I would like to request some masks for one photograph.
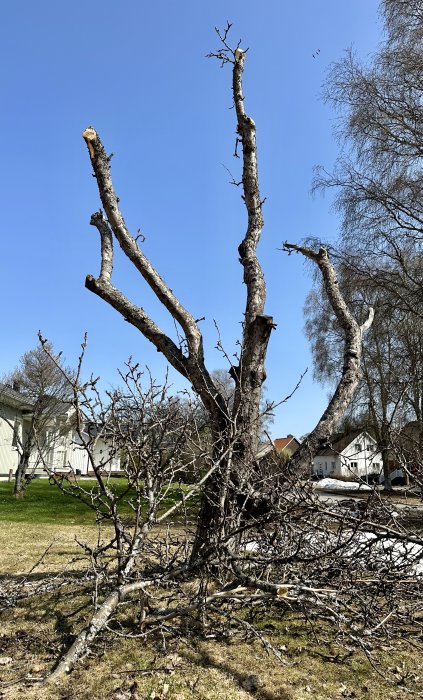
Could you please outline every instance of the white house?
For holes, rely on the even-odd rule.
[[[10,471],[15,472],[18,465],[19,457],[19,446],[25,439],[30,426],[32,411],[31,405],[20,393],[5,385],[0,385],[0,476],[8,476]]]
[[[365,479],[369,477],[378,483],[383,470],[381,453],[378,452],[376,440],[366,431],[356,430],[345,435],[341,434],[335,434],[328,445],[319,450],[313,460],[312,467],[312,474],[321,477],[331,477],[354,482],[358,477]]]
[[[69,403],[57,401],[49,412],[48,419],[43,427],[42,434],[38,435],[38,447],[34,447],[31,453],[28,473],[37,474],[54,471],[67,471],[72,470],[83,475],[93,471],[93,467],[100,467],[103,471],[115,472],[120,469],[120,457],[111,440],[103,435],[100,428],[94,434],[92,429],[87,429],[79,436],[75,428],[75,408]],[[1,383],[0,388],[0,477],[8,477],[14,474],[17,468],[22,447],[31,428],[32,408],[31,403],[19,391]]]

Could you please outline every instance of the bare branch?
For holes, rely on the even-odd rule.
[[[98,229],[101,239],[101,266],[100,279],[107,283],[111,281],[111,277],[113,268],[113,240],[112,233],[102,211],[100,211],[92,215],[90,223]]]
[[[360,375],[362,348],[362,336],[372,323],[374,313],[372,307],[369,311],[369,316],[366,322],[360,327],[349,308],[340,290],[335,270],[331,262],[326,248],[322,247],[317,252],[305,247],[285,242],[283,247],[288,253],[295,251],[310,259],[317,264],[322,274],[324,285],[328,299],[344,334],[345,343],[344,354],[344,361],[341,376],[331,401],[315,427],[291,460],[293,467],[307,469],[310,463],[310,459],[321,445],[328,441],[354,395],[358,386]]]
[[[139,248],[136,241],[128,231],[118,203],[110,173],[110,163],[99,136],[93,128],[89,127],[83,133],[83,137],[87,145],[98,186],[101,199],[106,213],[107,219],[124,253],[142,275],[161,302],[178,322],[185,332],[190,353],[194,356],[201,358],[202,350],[201,334],[193,317],[181,304],[150,262]]]

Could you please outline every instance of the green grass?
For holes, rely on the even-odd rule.
[[[13,495],[13,482],[0,482],[0,521],[36,523],[56,523],[74,525],[94,524],[95,520],[95,512],[79,499],[65,494],[55,485],[50,484],[47,479],[36,479],[30,485],[23,499],[15,499]],[[170,487],[160,506],[160,512],[163,512],[180,500],[182,494],[190,488],[183,485],[175,484]],[[118,494],[123,494],[126,489],[126,479],[113,479],[109,486]],[[127,502],[135,493],[131,490],[121,501],[121,514],[129,516],[133,512]],[[85,490],[98,489],[95,481],[84,480],[81,484]],[[191,511],[196,507],[195,499],[192,500]]]
[[[423,656],[405,642],[389,639],[388,646],[375,644],[372,653],[379,672],[375,671],[360,652],[355,651],[341,663],[329,662],[330,656],[340,652],[342,657],[348,647],[346,640],[331,638],[329,624],[324,621],[313,630],[294,612],[271,610],[255,623],[282,655],[282,666],[258,642],[232,637],[225,639],[205,639],[198,635],[194,619],[190,627],[188,618],[178,630],[184,636],[165,634],[146,640],[117,638],[106,632],[93,647],[92,654],[78,664],[76,669],[57,686],[49,688],[27,687],[28,672],[34,680],[50,670],[72,638],[90,619],[92,600],[84,579],[76,579],[71,586],[44,591],[41,586],[37,595],[18,600],[15,607],[3,610],[0,640],[0,656],[11,658],[10,663],[1,666],[0,696],[12,700],[63,700],[68,697],[83,700],[105,700],[124,696],[150,700],[153,696],[167,700],[284,700],[339,700],[348,697],[366,700],[394,700],[418,697],[423,673]],[[96,543],[98,534],[94,522],[94,515],[80,502],[63,494],[45,479],[32,482],[24,500],[16,501],[12,494],[12,484],[0,481],[0,575],[6,580],[28,580],[41,574],[51,578],[57,572],[83,569],[86,563],[75,540]],[[137,618],[139,600],[127,604],[115,621],[125,623],[124,629],[138,633],[140,629],[128,626]],[[412,692],[406,694],[395,685],[397,668],[411,674],[409,684]],[[180,496],[181,488],[175,484],[167,494],[163,508],[169,508]],[[245,689],[245,683],[252,675],[259,679],[259,688],[253,692]],[[115,479],[111,486],[122,493],[125,487],[124,479]],[[244,609],[237,614],[248,621],[251,610]],[[95,488],[95,482],[83,481],[85,488]]]

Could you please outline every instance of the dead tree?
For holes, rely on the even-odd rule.
[[[86,287],[113,307],[145,336],[178,372],[188,380],[201,400],[208,414],[212,436],[214,461],[220,465],[205,484],[192,557],[199,558],[219,541],[225,541],[241,522],[246,503],[259,497],[251,486],[259,440],[260,404],[265,373],[266,351],[274,325],[273,318],[265,312],[266,286],[262,269],[256,253],[263,226],[262,200],[259,188],[255,123],[245,110],[242,80],[247,53],[239,45],[232,49],[228,42],[229,23],[224,32],[218,32],[222,47],[211,55],[232,67],[232,91],[237,123],[237,146],[241,145],[243,166],[242,179],[243,198],[248,216],[247,229],[238,249],[246,292],[246,302],[238,362],[229,369],[236,387],[231,408],[205,365],[202,335],[197,321],[181,303],[139,247],[138,241],[127,228],[111,178],[110,159],[96,130],[90,126],[83,132],[97,184],[103,208],[91,216],[91,224],[99,230],[101,244],[101,270],[98,277],[86,276]],[[305,249],[297,249],[317,263],[323,272],[331,301],[339,310],[340,323],[344,330],[347,344],[345,374],[328,410],[313,433],[313,437],[295,457],[296,464],[305,464],[319,441],[328,439],[354,392],[359,372],[361,332],[339,295],[334,271],[325,252],[314,253]],[[112,284],[114,239],[182,330],[183,340],[177,344],[150,318],[144,309],[136,305]]]
[[[76,428],[83,443],[86,422],[103,431],[116,451],[128,455],[124,462],[126,481],[123,491],[107,473],[107,463],[93,468],[98,486],[61,480],[57,484],[64,494],[78,498],[95,512],[100,531],[95,544],[80,542],[89,564],[81,583],[91,581],[93,611],[45,682],[57,682],[86,655],[99,633],[129,634],[144,640],[169,632],[169,623],[178,635],[191,624],[206,634],[211,628],[233,635],[233,628],[262,640],[266,649],[278,654],[253,623],[268,613],[289,621],[293,610],[314,626],[323,619],[323,634],[329,633],[328,623],[341,643],[369,652],[369,641],[411,633],[417,644],[423,630],[419,618],[423,539],[374,491],[366,501],[331,504],[318,498],[311,485],[300,484],[291,464],[274,462],[274,471],[256,470],[253,478],[259,492],[266,493],[270,482],[275,496],[267,510],[244,519],[226,521],[226,540],[220,540],[218,549],[211,544],[194,559],[190,555],[192,543],[190,519],[197,513],[192,501],[220,469],[227,453],[218,462],[201,443],[201,425],[197,427],[195,405],[180,407],[179,397],[170,395],[168,387],[158,385],[150,379],[146,387],[139,366],[128,363],[121,390],[112,390],[105,399],[94,380],[81,384],[80,364],[73,383],[76,414],[82,418]],[[189,459],[194,468],[199,457],[201,465],[194,485],[181,488],[180,479]],[[8,607],[23,597],[19,585],[5,586],[4,604]],[[125,604],[131,623],[123,633],[118,613]],[[66,579],[58,577],[56,586],[70,586],[74,596],[75,579]],[[175,529],[169,521],[178,512],[186,515]],[[177,496],[170,508],[165,496],[177,486]],[[200,567],[200,563],[219,562],[221,568]],[[237,613],[251,610],[252,622]],[[241,540],[242,546],[235,552],[231,542]],[[90,456],[93,446],[88,439],[84,446]],[[353,339],[362,330],[353,324]],[[32,586],[27,595],[38,594]],[[348,360],[344,379],[348,383]],[[244,490],[235,491],[239,499]],[[47,579],[45,586],[56,585]]]
[[[106,422],[119,448],[127,451],[128,492],[123,497],[133,510],[134,518],[128,524],[121,506],[122,497],[100,470],[95,471],[98,488],[85,491],[83,485],[62,482],[61,489],[82,499],[97,512],[97,517],[113,523],[111,538],[106,544],[99,537],[97,546],[84,545],[95,579],[94,611],[90,619],[46,681],[56,681],[72,669],[101,631],[113,628],[113,616],[120,604],[136,592],[133,608],[138,613],[139,633],[144,639],[173,621],[201,616],[215,626],[220,620],[235,621],[244,630],[254,626],[236,613],[260,602],[262,611],[275,610],[280,617],[294,610],[311,619],[333,624],[340,639],[347,639],[364,649],[367,636],[381,634],[394,619],[403,630],[416,613],[423,540],[397,523],[391,509],[372,495],[361,513],[353,501],[351,509],[319,501],[311,488],[298,483],[299,476],[320,444],[327,441],[357,388],[360,369],[362,335],[372,322],[372,310],[363,326],[357,322],[340,293],[335,272],[325,248],[316,251],[286,242],[285,249],[307,256],[320,268],[328,298],[345,337],[344,361],[339,384],[323,416],[291,461],[268,472],[257,463],[261,392],[265,376],[266,349],[275,323],[265,310],[266,285],[256,251],[263,225],[262,203],[258,183],[256,126],[245,111],[242,82],[246,51],[228,46],[228,28],[219,35],[223,47],[213,55],[232,67],[232,89],[237,121],[237,144],[241,145],[243,161],[242,189],[248,217],[247,230],[239,248],[246,289],[246,305],[238,363],[230,368],[236,391],[229,403],[205,365],[202,336],[196,319],[185,309],[144,254],[127,228],[111,181],[110,160],[96,131],[91,127],[83,131],[104,209],[92,215],[91,223],[99,230],[101,242],[101,269],[98,277],[87,276],[86,287],[107,302],[144,335],[190,383],[206,409],[212,437],[212,454],[203,453],[206,466],[191,489],[164,513],[158,510],[164,491],[183,467],[181,452],[173,462],[171,449],[185,449],[179,438],[166,443],[166,435],[175,429],[165,413],[144,412],[145,397],[136,401],[140,418],[132,422],[131,388],[129,404],[112,395],[109,409],[101,405],[101,395],[94,399],[94,418],[99,403],[102,424]],[[112,284],[114,238],[182,330],[182,341],[174,342],[147,314]],[[156,527],[198,494],[202,495],[194,537],[187,526],[183,543],[176,541],[169,528],[166,541]],[[74,383],[77,416],[90,406],[86,387],[79,386],[79,373]],[[160,442],[157,452],[148,449],[157,428],[167,449]],[[131,368],[125,385],[137,386],[137,368]],[[193,437],[184,422],[173,435]],[[416,621],[416,634],[421,634],[421,623]]]
[[[370,494],[368,501],[329,504],[319,500],[310,485],[298,487],[298,478],[289,465],[274,463],[275,473],[283,478],[274,482],[275,497],[269,512],[254,515],[240,524],[226,522],[227,540],[220,542],[221,553],[202,551],[203,558],[221,557],[222,569],[214,576],[191,557],[190,513],[195,516],[194,498],[221,467],[202,446],[195,420],[195,405],[180,412],[177,398],[151,380],[145,386],[139,367],[128,364],[122,389],[110,392],[106,402],[94,382],[79,385],[79,371],[75,386],[75,403],[79,415],[102,430],[107,425],[107,436],[116,449],[127,454],[124,464],[126,483],[123,491],[107,473],[107,467],[94,469],[97,485],[63,481],[56,483],[65,495],[78,498],[95,512],[99,530],[95,544],[80,542],[89,565],[85,576],[80,577],[80,586],[92,585],[92,611],[60,660],[43,682],[59,682],[89,651],[98,634],[133,635],[144,641],[169,634],[169,622],[176,634],[185,634],[190,624],[195,625],[197,634],[217,629],[233,636],[235,625],[239,632],[261,639],[267,651],[278,654],[253,623],[269,612],[288,623],[293,610],[313,625],[324,619],[324,635],[329,621],[338,639],[364,651],[368,642],[393,631],[400,636],[412,623],[415,637],[421,634],[421,624],[414,621],[419,609],[419,571],[423,563],[423,539],[397,522],[391,508],[379,500],[378,492]],[[194,464],[199,457],[202,465],[193,486],[180,488],[179,479],[189,459]],[[4,604],[10,607],[22,598],[22,589],[14,585],[5,587]],[[50,582],[48,576],[44,586],[68,586],[75,596],[75,578],[60,577]],[[124,605],[129,614],[128,625],[123,632],[118,615]],[[168,491],[179,486],[173,505],[165,505]],[[39,582],[28,590],[27,598],[46,590]],[[169,521],[178,512],[186,514],[175,529]],[[230,542],[240,536],[243,546],[235,553]],[[251,608],[253,624],[245,618],[245,612]],[[268,473],[262,474],[261,484],[265,490]],[[89,454],[93,447],[88,441],[85,448]],[[81,422],[80,437],[85,436]]]

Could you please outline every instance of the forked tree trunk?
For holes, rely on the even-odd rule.
[[[197,321],[182,305],[140,249],[136,240],[128,230],[120,210],[110,174],[110,161],[96,131],[90,127],[84,131],[83,136],[86,142],[106,217],[100,212],[92,215],[91,223],[99,230],[101,242],[101,270],[98,279],[88,275],[85,285],[115,308],[163,353],[172,366],[189,380],[207,410],[214,439],[214,458],[221,462],[220,469],[205,486],[193,556],[203,552],[218,538],[225,537],[230,523],[241,516],[236,511],[236,491],[248,482],[257,449],[260,424],[259,417],[262,387],[265,377],[264,365],[268,343],[273,324],[272,318],[264,315],[266,288],[264,277],[256,252],[263,226],[262,203],[259,190],[255,122],[245,113],[242,80],[246,53],[238,48],[225,53],[226,60],[233,65],[233,96],[237,120],[237,141],[241,143],[243,158],[242,184],[247,215],[247,229],[239,247],[240,261],[243,267],[246,290],[246,302],[239,364],[231,368],[231,375],[235,383],[234,403],[231,412],[205,366],[202,337]],[[184,347],[173,342],[142,309],[134,304],[111,284],[113,264],[113,237],[117,240],[124,253],[144,278],[185,334]]]
[[[229,371],[235,383],[234,403],[231,412],[205,366],[202,337],[197,321],[182,305],[141,250],[136,239],[130,234],[120,210],[110,173],[110,161],[96,131],[90,127],[83,132],[106,216],[100,211],[92,216],[91,223],[99,230],[101,245],[101,270],[98,279],[87,275],[86,286],[117,310],[165,355],[170,364],[189,380],[207,410],[214,439],[214,458],[220,462],[220,467],[204,488],[193,554],[194,558],[225,537],[242,517],[238,504],[244,494],[248,494],[258,446],[260,402],[265,375],[265,360],[270,334],[274,326],[272,317],[264,315],[266,288],[263,272],[256,253],[263,226],[262,202],[259,189],[255,122],[245,112],[242,82],[246,54],[240,47],[233,50],[227,45],[227,30],[221,37],[224,48],[213,55],[232,66],[232,89],[237,122],[237,141],[242,147],[242,181],[243,197],[247,212],[247,229],[239,247],[239,252],[246,292],[246,301],[239,363]],[[355,392],[360,371],[361,336],[371,320],[361,328],[354,319],[340,293],[335,273],[324,248],[317,252],[299,246],[286,244],[287,251],[295,250],[312,259],[321,269],[329,298],[346,336],[346,350],[342,379],[329,406],[303,448],[299,450],[292,463],[302,466],[311,458],[321,442],[327,440]],[[135,305],[112,285],[114,237],[133,264],[185,334],[184,345],[178,345],[160,329],[141,307]]]
[[[235,549],[240,544],[236,531],[246,514],[244,504],[251,493],[260,431],[260,402],[265,373],[265,358],[271,332],[274,327],[272,318],[264,314],[266,288],[263,273],[256,254],[263,226],[262,205],[258,184],[256,133],[255,122],[245,113],[242,80],[246,53],[238,47],[233,51],[227,43],[228,26],[224,33],[219,35],[224,48],[213,55],[232,66],[234,104],[237,118],[237,144],[241,143],[243,159],[242,183],[243,195],[248,217],[247,230],[238,250],[246,287],[246,302],[241,346],[238,364],[231,367],[230,373],[235,383],[233,407],[229,407],[205,366],[202,337],[197,321],[182,305],[140,249],[137,241],[127,229],[111,179],[109,158],[96,131],[90,127],[82,134],[86,142],[105,214],[101,211],[92,216],[91,223],[99,230],[101,246],[101,270],[98,279],[89,275],[86,280],[87,288],[105,300],[146,337],[177,371],[189,381],[202,401],[208,414],[213,438],[213,456],[216,466],[207,481],[201,482],[203,495],[191,560],[191,572],[211,558],[214,567],[226,548]],[[293,467],[298,466],[299,474],[321,443],[328,439],[352,397],[359,379],[362,334],[371,323],[372,313],[367,323],[360,327],[350,312],[340,293],[335,273],[324,248],[317,252],[298,246],[286,244],[287,251],[295,250],[312,259],[321,269],[331,304],[345,333],[346,345],[342,376],[334,396],[318,424],[292,460]],[[160,329],[141,307],[137,306],[112,285],[114,239],[183,331],[183,342],[176,343]],[[105,624],[121,599],[133,588],[129,584],[113,591],[93,617],[90,625],[81,633],[50,678],[55,680],[70,670]],[[135,563],[135,553],[124,573],[129,577]]]

